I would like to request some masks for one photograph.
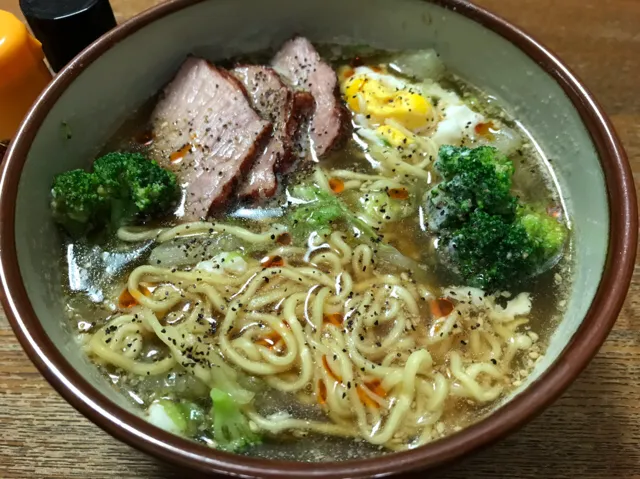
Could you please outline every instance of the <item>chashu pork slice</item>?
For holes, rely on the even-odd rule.
[[[317,159],[339,146],[346,137],[350,124],[345,108],[338,96],[338,82],[336,74],[332,68],[326,63],[322,59],[311,43],[305,37],[297,37],[286,42],[272,60],[272,66],[293,85],[311,93],[315,101],[315,109],[309,125],[309,135],[311,142],[312,155]]]
[[[301,120],[310,112],[313,106],[313,98],[308,92],[295,92],[283,82],[279,75],[270,67],[258,65],[250,65],[236,67],[232,72],[242,83],[246,90],[253,108],[263,119],[267,120],[273,124],[273,133],[265,148],[258,156],[244,183],[239,190],[238,195],[243,198],[267,198],[273,196],[277,189],[277,182],[276,173],[287,171],[294,161],[294,143],[297,136]]]
[[[183,219],[187,221],[196,221],[207,217],[226,204],[235,186],[243,180],[252,167],[255,159],[271,134],[271,123],[259,116],[251,106],[241,83],[227,71],[217,67],[202,59],[189,58],[184,63],[174,79],[166,88],[152,115],[155,144],[161,165],[176,173],[185,191]]]

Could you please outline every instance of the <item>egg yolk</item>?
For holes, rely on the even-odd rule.
[[[373,78],[369,78],[365,75],[351,76],[343,86],[344,95],[350,110],[369,116],[373,123],[381,123],[386,119],[393,119],[408,129],[417,130],[427,125],[433,114],[433,107],[426,98],[421,95],[405,89],[399,90],[392,88]]]
[[[377,128],[376,131],[380,137],[390,144],[393,148],[405,147],[413,143],[413,141],[397,128],[390,126],[384,125]]]

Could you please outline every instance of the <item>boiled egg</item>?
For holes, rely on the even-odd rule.
[[[413,132],[423,131],[434,122],[434,109],[429,100],[410,84],[393,75],[389,74],[386,69],[379,67],[372,68],[364,66],[354,69],[346,67],[339,72],[341,91],[348,106],[355,115],[363,115],[371,126],[384,125],[386,121],[393,121]]]
[[[405,147],[414,143],[414,141],[399,129],[391,125],[382,125],[375,129],[378,136],[391,146],[395,148],[401,147]]]
[[[439,83],[429,79],[414,83],[392,74],[385,66],[361,66],[356,68],[342,67],[338,72],[341,92],[348,107],[353,113],[359,136],[371,141],[398,149],[398,151],[415,150],[417,137],[431,139],[435,147],[445,145],[467,146],[492,145],[508,155],[520,146],[518,136],[500,121],[488,118],[470,108],[456,91],[445,88]]]
[[[485,122],[485,117],[477,113],[470,109],[467,105],[461,103],[459,104],[448,104],[440,105],[440,120],[432,138],[438,145],[459,145],[465,137],[474,139],[476,126]]]
[[[467,146],[471,147],[483,145],[493,146],[506,154],[511,154],[521,146],[521,141],[516,133],[499,120],[488,118],[484,115],[473,110],[453,91],[446,90],[436,83],[425,82],[423,86],[423,92],[431,98],[437,99],[437,124],[431,138],[437,146],[446,145]]]

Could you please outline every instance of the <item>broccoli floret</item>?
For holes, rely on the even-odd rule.
[[[72,234],[78,235],[96,226],[101,220],[100,216],[107,210],[108,203],[104,197],[98,193],[99,183],[95,176],[79,169],[58,175],[53,179],[51,207],[54,219]]]
[[[504,155],[499,152],[496,148],[487,146],[482,146],[472,149],[464,147],[458,147],[445,145],[440,148],[438,157],[435,164],[437,171],[442,175],[445,180],[452,180],[454,177],[465,174],[470,174],[475,175],[473,168],[479,165],[490,168],[494,170],[499,181],[510,186],[514,168],[512,162]],[[509,193],[506,189],[503,193]]]
[[[452,233],[445,262],[471,286],[490,289],[499,285],[504,286],[511,284],[519,279],[521,275],[531,269],[531,255],[534,249],[529,239],[526,231],[521,225],[506,220],[501,216],[493,215],[477,210],[472,213],[467,223]]]
[[[114,152],[106,155],[96,160],[93,166],[95,174],[100,180],[103,187],[111,197],[122,197],[135,203],[137,210],[143,214],[152,214],[157,211],[164,211],[176,201],[177,183],[175,175],[159,166],[155,161],[151,161],[141,154],[137,153]]]
[[[213,421],[213,435],[217,445],[217,448],[231,452],[234,452],[261,442],[261,437],[251,430],[248,419],[243,413],[240,408],[240,403],[230,394],[220,389],[214,388],[210,394],[212,401],[212,409],[210,414]]]
[[[448,257],[454,270],[472,286],[490,289],[511,284],[541,271],[561,250],[568,235],[564,226],[555,219],[544,214],[528,208],[521,208],[522,212],[515,221],[510,221],[499,215],[493,215],[477,210],[472,213],[468,222],[456,231],[449,243]]]
[[[455,272],[470,285],[490,290],[509,287],[519,280],[538,274],[546,269],[561,250],[567,238],[567,228],[555,219],[529,206],[523,206],[511,192],[514,169],[511,162],[494,148],[489,147],[469,148],[443,146],[434,167],[444,180],[427,194],[427,209],[429,213],[429,229],[439,237],[442,262]]]
[[[113,228],[165,214],[178,199],[180,192],[175,175],[139,153],[116,152],[105,155],[94,162],[94,172],[75,170],[57,176],[54,180],[51,205],[55,220],[63,226],[70,234],[76,235],[107,227]]]
[[[136,218],[151,217],[157,214],[166,212],[176,201],[178,194],[178,187],[176,178],[174,174],[162,168],[155,161],[151,161],[139,153],[114,152],[106,155],[96,160],[93,166],[94,172],[101,184],[101,193],[110,199],[112,203],[111,213],[112,223],[115,227],[129,223]]]
[[[509,216],[515,214],[517,199],[510,194],[514,169],[512,162],[495,148],[484,146],[473,149],[450,146],[442,146],[439,151],[439,155],[434,165],[436,171],[444,181],[429,191],[427,205],[429,220],[429,227],[434,231],[459,226],[467,222],[471,213],[476,210]]]
[[[535,263],[542,264],[548,261],[556,255],[561,249],[567,238],[567,230],[559,221],[543,212],[530,207],[520,207],[518,213],[517,224],[523,228],[526,232],[532,249],[531,256]]]

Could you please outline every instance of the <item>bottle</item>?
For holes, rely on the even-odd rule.
[[[0,10],[0,160],[4,154],[10,139],[14,136],[23,118],[35,100],[51,80],[52,75],[44,62],[44,56],[40,42],[30,35],[25,25],[21,22],[11,13]]]
[[[20,0],[20,7],[31,29],[36,37],[42,44],[45,55],[53,71],[57,73],[79,53],[102,35],[116,26],[116,20],[112,9],[108,0]]]

